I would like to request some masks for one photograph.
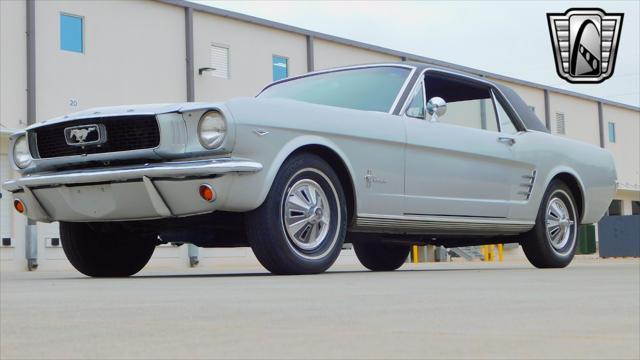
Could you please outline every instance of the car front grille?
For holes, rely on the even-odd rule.
[[[160,145],[160,133],[157,121],[154,115],[133,115],[131,116],[117,116],[75,120],[52,125],[39,127],[29,131],[30,143],[36,146],[38,158],[46,158],[125,151],[154,148]],[[100,144],[77,146],[67,144],[64,129],[83,125],[99,125],[106,131],[106,141]]]

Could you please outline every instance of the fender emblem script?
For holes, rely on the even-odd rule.
[[[368,169],[366,174],[364,177],[366,184],[367,188],[371,188],[372,184],[375,183],[386,183],[388,182],[384,179],[374,176],[372,170]]]

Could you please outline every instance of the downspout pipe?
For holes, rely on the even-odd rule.
[[[194,76],[194,61],[193,56],[194,52],[193,41],[193,9],[189,7],[184,7],[185,15],[185,32],[186,68],[186,72],[187,102],[195,102]]]
[[[26,0],[26,33],[27,67],[27,126],[36,123],[36,57],[35,34],[35,0]],[[37,224],[34,220],[28,219],[25,234],[25,255],[27,262],[27,267],[30,272],[38,268]]]
[[[186,84],[187,102],[195,102],[194,65],[193,24],[193,8],[187,6],[184,7],[185,17],[185,47],[186,55],[185,53],[186,65]],[[199,265],[199,248],[195,245],[191,243],[187,244],[189,263],[190,268]]]

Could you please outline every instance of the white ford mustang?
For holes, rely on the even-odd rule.
[[[251,246],[260,262],[274,274],[320,273],[331,267],[345,242],[351,242],[362,264],[372,270],[395,270],[403,264],[412,244],[435,244],[450,247],[496,243],[520,243],[532,264],[538,267],[565,267],[575,254],[578,225],[597,222],[607,209],[615,190],[616,174],[611,154],[591,145],[550,135],[523,100],[510,88],[477,77],[418,64],[402,63],[355,66],[311,73],[270,84],[254,98],[240,98],[221,103],[189,103],[114,107],[93,109],[36,124],[12,136],[11,158],[23,177],[6,182],[3,187],[13,193],[15,209],[40,222],[60,221],[61,242],[68,259],[81,272],[90,276],[130,276],[144,267],[158,243],[190,243],[204,247]]]

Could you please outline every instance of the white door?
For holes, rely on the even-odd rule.
[[[412,215],[473,217],[492,218],[507,218],[509,211],[512,176],[517,167],[509,137],[500,133],[491,91],[488,86],[458,78],[427,73],[424,100],[437,96],[447,101],[447,112],[435,121],[420,114],[414,118],[415,111],[407,110],[404,120],[407,131],[405,203],[405,214]],[[423,96],[417,92],[416,97]]]

